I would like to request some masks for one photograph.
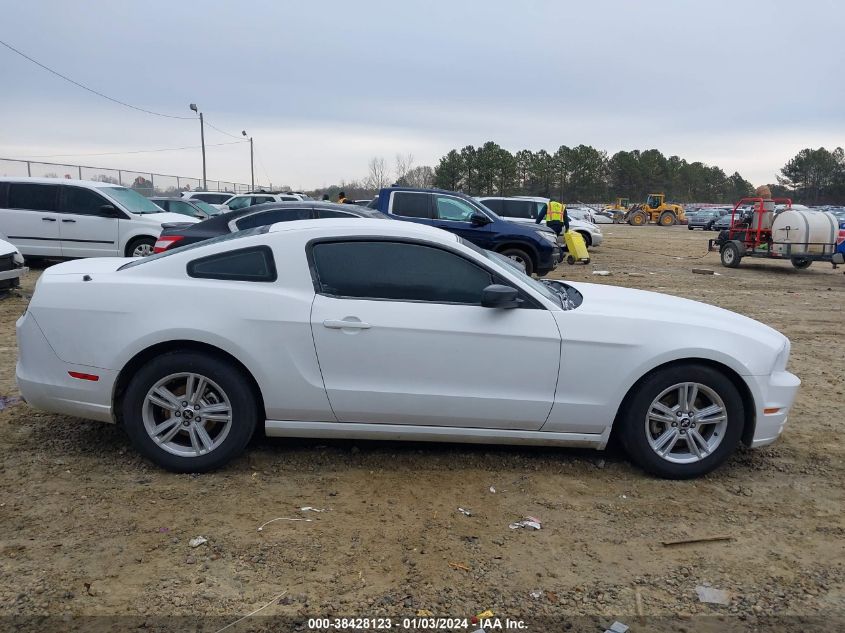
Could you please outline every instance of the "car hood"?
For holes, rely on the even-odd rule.
[[[775,329],[748,317],[708,304],[659,293],[607,285],[567,282],[583,294],[583,303],[572,312],[601,332],[600,338],[614,339],[620,345],[637,345],[658,340],[679,347],[718,349],[736,357],[751,357],[765,347],[773,360],[788,343],[788,339]],[[750,362],[745,365],[754,373],[765,373],[769,368],[751,366],[755,363]]]
[[[18,254],[18,250],[14,245],[0,237],[0,256],[4,256]]]
[[[187,223],[195,223],[199,221],[198,219],[182,214],[167,212],[160,213],[131,214],[133,219],[151,223],[152,224],[158,224],[178,222]]]

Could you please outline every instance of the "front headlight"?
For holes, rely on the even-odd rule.
[[[16,251],[13,255],[12,259],[13,259],[14,264],[19,267],[22,267],[24,264],[24,259],[22,255],[18,252]]]
[[[539,230],[535,232],[540,236],[552,244],[557,245],[558,243],[556,234],[550,232],[544,231],[539,231]]]
[[[781,371],[785,371],[787,367],[788,362],[791,349],[791,343],[787,340],[784,344],[783,348],[776,358],[773,368],[773,372]]]

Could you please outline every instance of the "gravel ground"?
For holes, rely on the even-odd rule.
[[[747,314],[784,332],[794,343],[790,369],[804,381],[784,436],[775,445],[755,451],[742,450],[718,472],[696,481],[670,482],[647,477],[615,452],[450,445],[273,440],[256,436],[247,454],[221,472],[199,476],[167,474],[137,456],[119,427],[34,411],[21,403],[0,412],[0,623],[34,629],[55,621],[90,629],[100,625],[216,629],[274,600],[262,612],[228,631],[306,629],[309,616],[471,616],[490,608],[497,617],[529,620],[529,631],[576,630],[601,631],[617,618],[637,631],[845,631],[842,408],[845,344],[841,335],[845,276],[820,263],[803,272],[783,263],[746,259],[738,270],[721,268],[716,254],[706,254],[706,235],[686,228],[604,226],[606,241],[587,266],[562,266],[552,276],[654,290],[702,301]],[[14,396],[15,325],[40,271],[28,273],[21,292],[0,302],[0,396]],[[729,592],[727,605],[701,603],[695,591],[700,584]],[[728,535],[731,540],[665,548],[662,540]],[[511,530],[507,525],[528,514],[542,519],[542,530]],[[83,616],[130,616],[134,619],[75,619]],[[720,275],[693,275],[691,268],[709,268]],[[280,516],[311,521],[275,521],[258,530],[263,523]],[[209,542],[192,548],[188,541],[201,534]],[[307,505],[326,512],[302,512]]]

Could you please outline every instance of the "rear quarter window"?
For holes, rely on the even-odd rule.
[[[188,263],[187,272],[190,277],[206,279],[213,279],[235,281],[272,282],[277,279],[277,275],[272,250],[266,246],[251,247],[218,253],[194,260]]]

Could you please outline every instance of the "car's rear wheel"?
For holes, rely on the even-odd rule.
[[[243,372],[227,362],[209,354],[179,350],[156,357],[138,370],[129,383],[122,404],[124,426],[135,448],[161,467],[176,472],[205,472],[225,465],[245,448],[256,426],[258,413],[255,397]]]
[[[702,364],[690,364],[658,370],[638,385],[633,396],[627,399],[620,417],[622,442],[630,458],[646,471],[664,478],[681,479],[696,477],[710,472],[726,460],[735,450],[739,443],[744,425],[744,410],[741,396],[733,382],[717,369]]]
[[[151,237],[140,237],[132,240],[127,246],[125,254],[128,257],[144,257],[153,254],[156,240]]]
[[[523,250],[516,248],[507,248],[501,251],[501,254],[515,261],[523,266],[526,274],[530,275],[534,272],[534,267],[530,256]]]

